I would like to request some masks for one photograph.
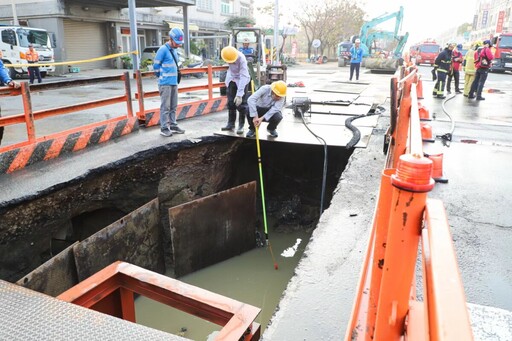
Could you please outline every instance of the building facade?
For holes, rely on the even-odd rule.
[[[512,0],[479,0],[477,3],[477,8],[473,20],[471,34],[471,41],[489,39],[497,34],[507,32],[512,32],[512,18],[511,14],[512,10]]]
[[[79,65],[82,70],[114,67],[121,68],[122,64],[119,58],[102,60],[97,58],[112,54],[132,51],[131,42],[130,18],[127,0],[114,0],[110,1],[100,0],[21,0],[12,4],[0,5],[0,24],[13,24],[16,17],[20,24],[32,27],[44,28],[52,34],[56,62],[69,61],[88,60],[88,62]],[[140,52],[147,46],[161,45],[168,37],[169,28],[176,26],[182,27],[187,20],[191,40],[205,46],[204,53],[209,57],[217,56],[219,47],[226,44],[228,32],[224,24],[231,16],[253,16],[253,0],[137,0],[136,18],[137,24],[137,43]],[[68,70],[67,66],[57,67],[57,73],[64,73]],[[152,5],[160,5],[169,4],[164,7],[152,7]]]

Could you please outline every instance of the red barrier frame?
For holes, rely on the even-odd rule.
[[[118,261],[98,272],[57,297],[59,299],[130,321],[135,322],[134,294],[139,294],[224,327],[214,339],[219,340],[235,340],[254,341],[259,340],[261,332],[261,326],[254,321],[260,313],[261,309],[208,291],[128,263]]]

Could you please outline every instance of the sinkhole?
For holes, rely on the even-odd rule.
[[[321,205],[326,209],[353,150],[337,147],[327,147],[327,166],[324,179],[324,146],[261,141],[261,160],[257,156],[256,145],[253,140],[213,137],[194,144],[188,141],[166,145],[92,171],[86,176],[46,190],[36,197],[19,200],[0,209],[0,278],[50,295],[56,296],[116,260],[123,260],[244,302],[263,308],[259,322],[265,327],[298,263],[319,218]],[[204,327],[198,327],[199,323],[179,317],[167,318],[168,312],[141,298],[136,301],[137,322],[189,338],[200,339],[215,332],[215,328],[207,323]],[[263,180],[264,196],[262,201],[261,180]],[[269,242],[273,251],[271,256],[268,250]],[[276,262],[280,270],[273,269]]]

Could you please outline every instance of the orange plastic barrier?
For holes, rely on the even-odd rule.
[[[214,66],[209,65],[209,67],[188,69],[182,69],[181,72],[183,75],[192,74],[200,72],[207,72],[207,84],[205,85],[182,87],[178,88],[179,93],[208,90],[208,99],[178,104],[176,115],[177,120],[203,115],[224,110],[227,106],[227,99],[225,96],[217,97],[213,97],[213,89],[224,87],[224,83],[219,82],[214,84],[213,79],[213,72],[226,71],[228,66]],[[146,72],[142,73],[138,71],[135,76],[137,83],[137,87],[138,91],[135,97],[138,99],[139,109],[137,113],[140,122],[146,126],[153,126],[159,124],[160,112],[159,108],[145,110],[144,98],[147,98],[159,96],[159,92],[155,91],[143,92],[142,78],[155,76],[153,72]]]
[[[67,153],[80,150],[88,146],[95,145],[132,132],[139,129],[138,121],[132,110],[129,76],[127,72],[120,76],[103,77],[87,80],[75,80],[56,83],[40,84],[29,87],[28,83],[22,81],[20,89],[13,89],[9,91],[0,91],[0,95],[21,96],[23,101],[24,113],[0,118],[0,126],[8,126],[16,124],[25,124],[27,131],[27,140],[23,142],[0,147],[0,174],[13,172],[33,163],[54,158]],[[114,80],[124,82],[124,94],[119,96],[38,111],[33,111],[31,96],[33,92],[69,87],[75,87],[86,84],[91,84]],[[36,128],[35,121],[54,116],[77,112],[82,110],[100,107],[123,102],[126,103],[126,114],[120,116],[42,137],[36,139]]]
[[[433,173],[433,161],[423,155],[417,88],[418,78],[414,67],[400,70],[391,82],[392,99],[391,104],[391,128],[388,132],[389,147],[386,168],[382,174],[380,191],[368,245],[345,340],[473,340],[465,298],[444,208],[441,202],[428,199],[428,193],[434,186]],[[415,275],[420,240],[422,244],[424,283],[422,290],[424,302],[415,301],[416,286]],[[397,116],[393,117],[393,106],[397,108]]]

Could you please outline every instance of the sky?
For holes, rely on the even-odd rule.
[[[400,6],[404,6],[404,16],[401,34],[409,31],[409,43],[419,42],[428,38],[434,38],[451,28],[457,27],[464,23],[472,23],[474,14],[476,14],[476,6],[477,0],[430,0],[422,2],[415,0],[403,1],[405,0],[348,0],[351,1],[358,1],[367,14],[364,20],[369,20],[387,13],[399,12]],[[302,1],[312,1],[310,0],[278,0],[280,9],[283,16],[280,23],[285,22],[294,22],[293,13],[299,8]],[[395,20],[388,20],[388,26],[384,25],[378,27],[385,30],[394,30]],[[268,21],[262,22],[257,20],[257,24],[262,25],[268,24]],[[261,0],[256,2],[256,7],[260,6]],[[271,17],[270,24],[273,24]],[[272,0],[267,0],[266,3]]]

